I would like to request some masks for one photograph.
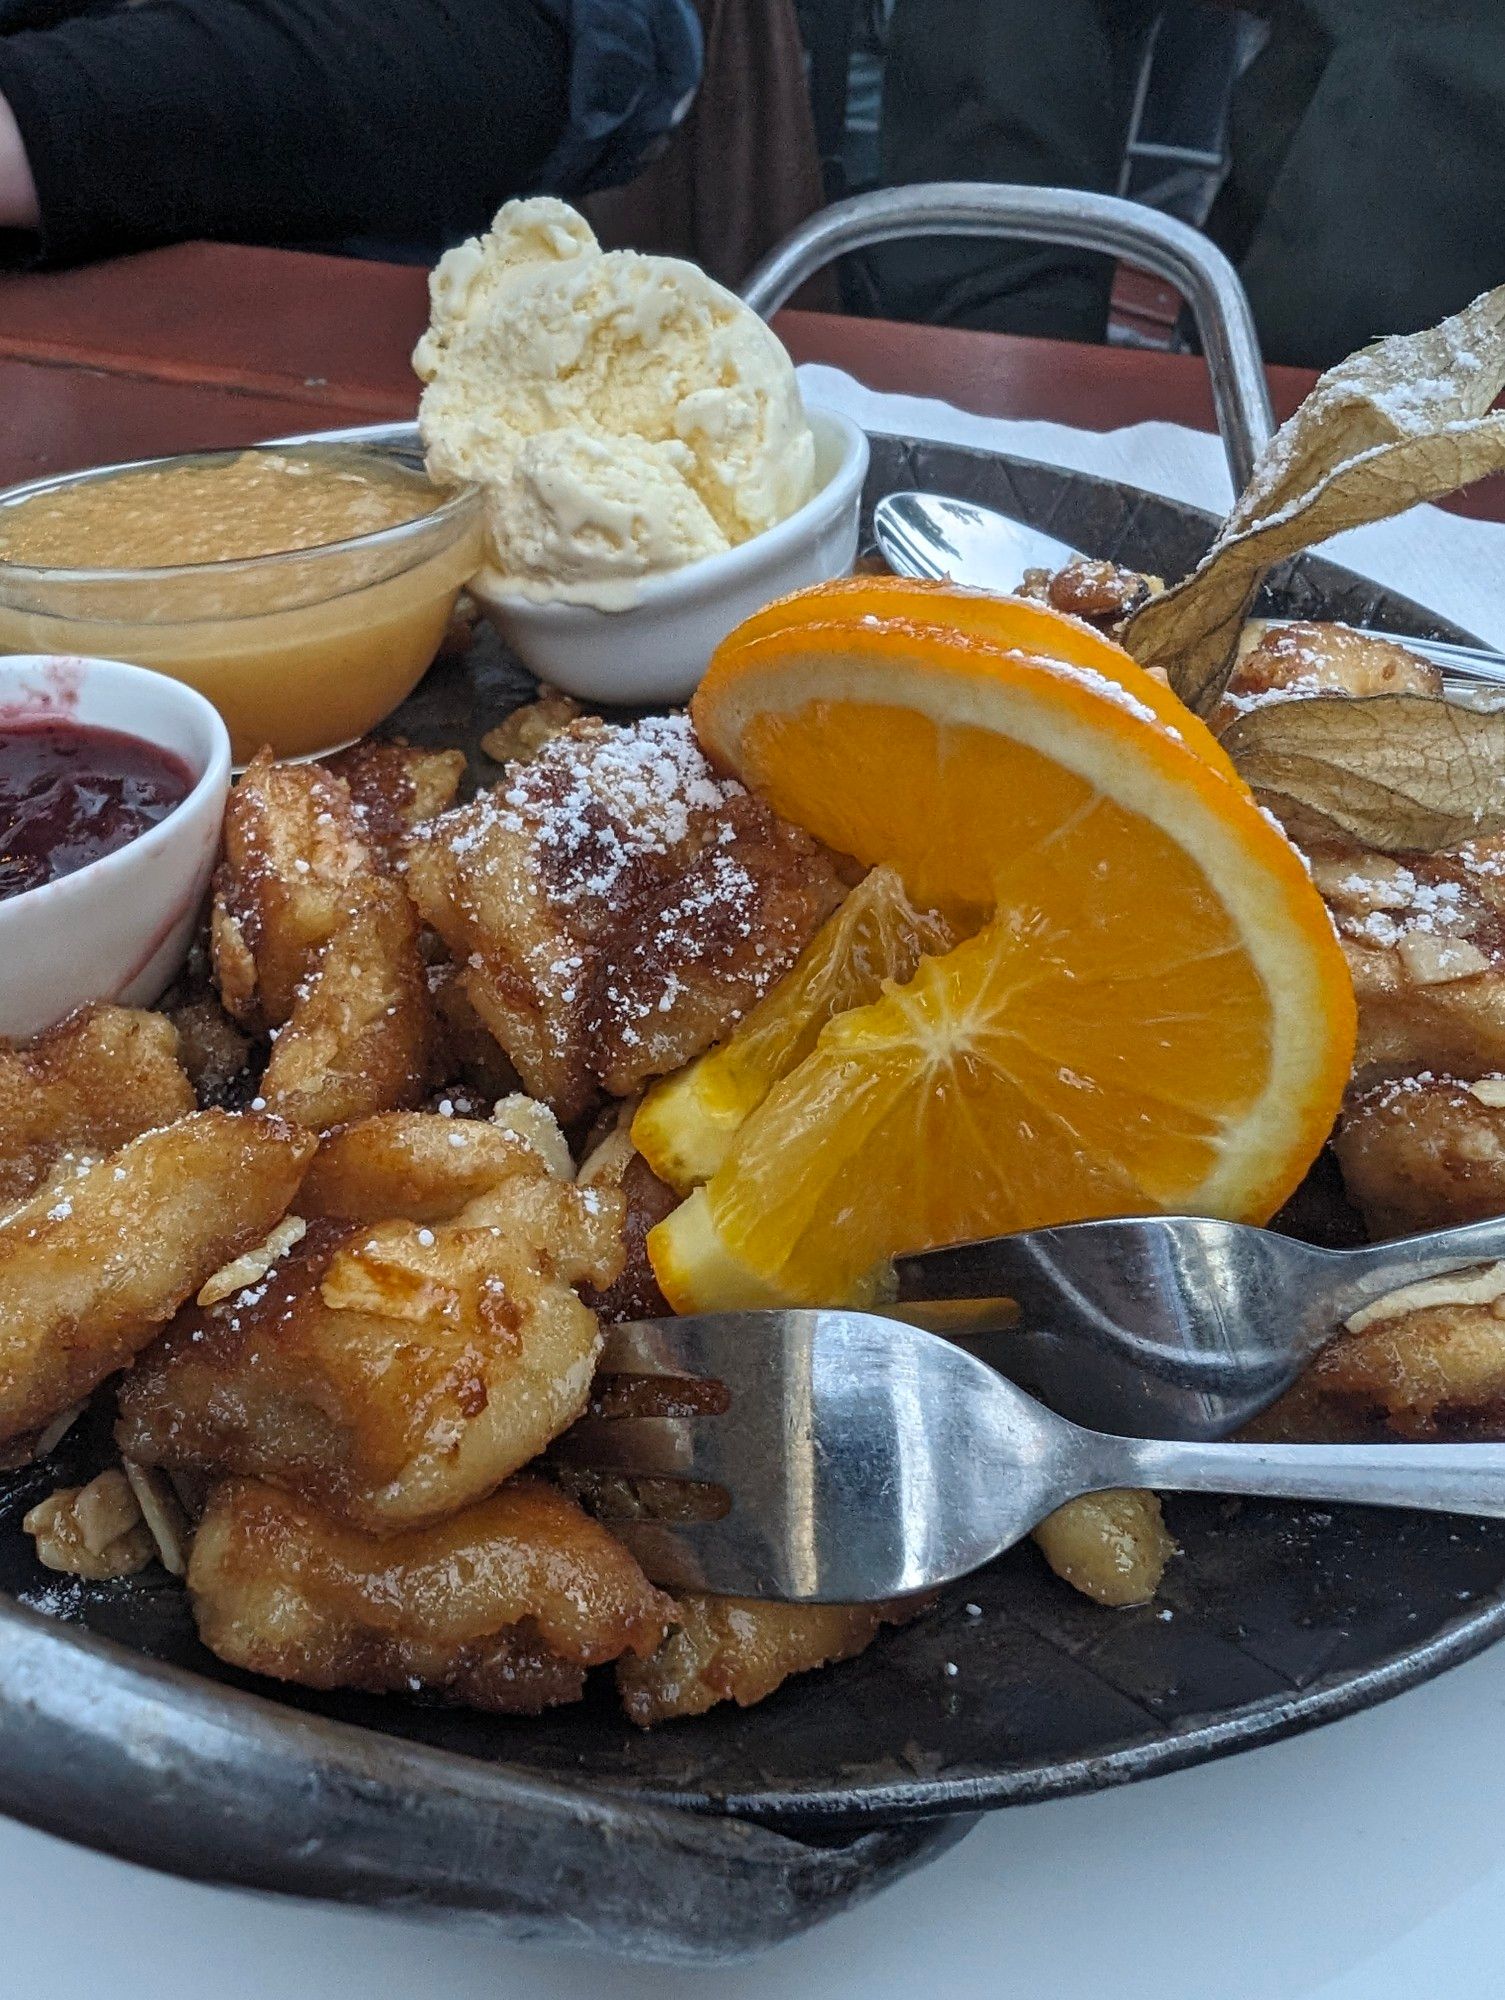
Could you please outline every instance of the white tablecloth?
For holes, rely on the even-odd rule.
[[[1233,494],[1222,444],[1215,436],[1173,424],[1153,422],[1098,433],[1047,422],[982,418],[936,401],[871,391],[841,371],[811,363],[799,371],[806,398],[843,410],[868,429],[971,445],[1095,473],[1224,514]],[[1505,647],[1505,524],[1477,521],[1424,505],[1395,520],[1380,523],[1334,538],[1322,552],[1452,619],[1483,640]]]

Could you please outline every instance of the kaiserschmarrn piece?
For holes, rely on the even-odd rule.
[[[348,914],[350,886],[372,869],[373,853],[345,780],[318,765],[279,763],[265,749],[255,757],[232,789],[225,816],[223,858],[215,878],[210,934],[215,981],[225,1007],[240,1022],[258,1033],[283,1025],[291,1015],[299,988],[312,970],[318,954]]]
[[[266,1107],[293,1123],[317,1131],[383,1111],[411,1108],[421,1101],[431,1077],[438,1042],[427,978],[420,954],[418,919],[400,883],[372,874],[345,889],[341,917],[296,990],[289,1019],[278,1029],[259,1090]]]
[[[482,737],[480,746],[485,755],[500,764],[528,763],[555,737],[580,718],[583,712],[580,704],[571,697],[547,685],[541,685],[537,699],[513,710],[497,725]]]
[[[434,821],[412,842],[407,882],[421,913],[448,946],[476,1012],[513,1061],[527,1089],[568,1119],[586,1110],[603,1089],[620,1096],[698,1055],[786,969],[842,892],[829,858],[807,836],[780,822],[736,782],[718,776],[696,745],[687,717],[671,715],[622,726],[584,719],[552,738],[529,764],[511,766],[502,785]]]
[[[38,1430],[131,1360],[216,1269],[264,1237],[291,1202],[314,1142],[274,1117],[208,1110],[141,1136],[69,1180],[65,1193],[48,1190],[0,1221],[0,1442]]]
[[[1360,1020],[1354,1079],[1361,1085],[1379,1078],[1431,1071],[1465,1079],[1505,1072],[1505,837],[1470,842],[1454,852],[1393,856],[1335,840],[1311,844],[1309,853],[1313,877],[1331,912],[1352,977]]]
[[[299,1208],[307,1216],[359,1222],[394,1220],[429,1223],[451,1219],[467,1204],[513,1178],[536,1179],[541,1164],[568,1180],[569,1157],[560,1132],[543,1106],[535,1106],[539,1129],[526,1135],[503,1123],[428,1113],[395,1113],[369,1118],[325,1138],[299,1191]]]
[[[1165,1527],[1157,1495],[1134,1489],[1117,1489],[1083,1496],[1064,1505],[1036,1528],[1033,1537],[1054,1572],[1084,1594],[1105,1605],[1123,1607],[1149,1602],[1156,1594],[1169,1559],[1176,1553],[1176,1546]]]
[[[1505,1214],[1505,1075],[1468,1082],[1426,1074],[1384,1081],[1350,1095],[1333,1141],[1349,1197],[1363,1217],[1369,1236],[1376,1239],[1419,1232]]]
[[[197,1532],[187,1579],[201,1636],[211,1651],[235,1666],[312,1687],[431,1693],[478,1709],[527,1714],[580,1698],[588,1668],[657,1648],[673,1612],[672,1602],[654,1589],[625,1549],[569,1500],[541,1480],[521,1479],[437,1525],[375,1538],[342,1525],[274,1486],[234,1479],[213,1492]]]
[[[1025,570],[1018,594],[1089,622],[1112,635],[1134,611],[1164,588],[1163,579],[1102,560],[1078,556],[1054,572],[1042,568]]]
[[[862,1653],[885,1625],[905,1623],[924,1607],[921,1601],[858,1606],[795,1604],[687,1594],[672,1599],[673,1626],[661,1645],[647,1656],[620,1657],[616,1669],[618,1691],[630,1720],[645,1728],[663,1720],[701,1714],[725,1700],[746,1707],[762,1700],[788,1678]]]
[[[630,1130],[636,1101],[622,1103],[610,1127],[586,1153],[577,1176],[580,1185],[617,1190],[624,1204],[622,1231],[623,1264],[619,1273],[605,1290],[586,1290],[586,1299],[607,1324],[668,1315],[672,1311],[660,1288],[647,1251],[647,1234],[678,1205],[679,1195],[656,1175],[633,1143]]]
[[[356,815],[367,839],[388,866],[400,862],[413,829],[451,807],[466,768],[464,751],[431,749],[396,741],[367,737],[324,760],[324,767],[347,785]]]
[[[581,1281],[607,1285],[621,1264],[619,1197],[561,1181],[529,1144],[491,1128],[479,1128],[493,1154],[485,1190],[465,1200],[458,1175],[448,1198],[424,1196],[421,1143],[409,1148],[407,1201],[395,1186],[387,1220],[336,1220],[320,1214],[262,1277],[225,1298],[185,1312],[124,1380],[119,1394],[121,1450],[136,1461],[214,1477],[240,1473],[275,1480],[348,1522],[376,1533],[440,1518],[484,1495],[534,1457],[585,1408],[601,1340],[597,1319],[572,1288]],[[358,1127],[331,1142],[346,1164],[312,1179],[305,1207],[361,1207]],[[477,1174],[461,1122],[433,1117],[434,1144],[454,1153],[463,1174]],[[375,1135],[377,1159],[364,1182],[373,1191],[404,1147],[390,1126]]]
[[[1251,1427],[1251,1434],[1264,1438],[1356,1440],[1387,1437],[1416,1442],[1505,1440],[1505,1263],[1417,1283],[1356,1315],[1289,1392]]]
[[[85,1485],[58,1489],[28,1510],[22,1521],[23,1531],[34,1538],[37,1560],[48,1569],[102,1582],[138,1573],[150,1563],[155,1552],[153,1539],[127,1475],[118,1467],[103,1471]]]
[[[24,1201],[39,1188],[57,1163],[67,1160],[76,1164],[102,1156],[147,1130],[174,1122],[196,1108],[193,1088],[180,1060],[179,1036],[162,1014],[101,1003],[82,1009],[25,1046],[0,1043],[0,1206]]]
[[[1239,658],[1214,721],[1214,727],[1265,702],[1321,694],[1344,694],[1355,698],[1406,692],[1436,698],[1442,693],[1442,674],[1432,663],[1399,643],[1335,622],[1294,621],[1282,626],[1255,621],[1248,627]]]

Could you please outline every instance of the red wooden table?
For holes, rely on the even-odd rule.
[[[410,416],[418,393],[408,358],[428,314],[423,270],[304,253],[192,243],[68,272],[0,277],[0,485],[53,471],[182,449],[242,443],[283,432]],[[1049,418],[1097,430],[1159,417],[1211,430],[1214,421],[1204,365],[1193,357],[792,312],[779,315],[777,327],[797,360],[819,360],[843,367],[874,388],[934,396],[984,414]],[[1314,379],[1306,370],[1274,367],[1268,372],[1278,415],[1289,414]],[[1505,519],[1505,480],[1473,488],[1460,503],[1467,511]]]

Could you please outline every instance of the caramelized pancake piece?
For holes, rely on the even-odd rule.
[[[1453,853],[1391,856],[1339,841],[1310,844],[1312,874],[1334,920],[1354,984],[1360,1020],[1354,1074],[1360,1083],[1430,1070],[1469,1079],[1505,1071],[1505,838],[1471,842]]]
[[[1361,1213],[1371,1238],[1412,1234],[1505,1213],[1505,1077],[1486,1078],[1471,1084],[1429,1074],[1383,1082],[1351,1096],[1333,1140],[1349,1198]]]
[[[546,684],[540,684],[537,699],[513,710],[482,737],[480,746],[485,755],[500,764],[527,763],[537,756],[547,743],[581,717],[584,712],[579,702]]]
[[[1017,594],[1077,617],[1113,636],[1124,621],[1153,595],[1164,589],[1163,580],[1104,560],[1078,556],[1053,573],[1043,568],[1026,570]]]
[[[1408,1297],[1414,1304],[1340,1333],[1286,1395],[1250,1427],[1250,1436],[1281,1440],[1394,1438],[1408,1442],[1505,1440],[1505,1265],[1483,1271],[1452,1274],[1394,1296],[1397,1307]]]
[[[155,1551],[153,1539],[124,1470],[110,1467],[84,1486],[59,1488],[31,1508],[22,1519],[22,1531],[34,1539],[36,1558],[47,1569],[96,1581],[109,1581],[140,1572],[149,1564]]]
[[[365,837],[388,865],[401,861],[410,834],[420,824],[451,807],[467,764],[464,751],[425,748],[398,741],[367,737],[323,761],[325,768],[344,781]]]
[[[865,1649],[884,1625],[905,1623],[925,1607],[923,1600],[859,1606],[792,1604],[688,1594],[673,1599],[673,1629],[649,1657],[620,1658],[616,1670],[617,1686],[629,1719],[644,1728],[667,1719],[701,1714],[721,1702],[732,1701],[745,1708],[763,1700],[790,1676],[853,1657]]]
[[[785,970],[841,893],[830,860],[808,837],[778,822],[736,782],[718,777],[697,746],[686,717],[671,715],[622,726],[583,719],[550,740],[529,764],[511,766],[502,785],[435,821],[412,843],[408,881],[420,910],[461,966],[464,988],[478,1015],[515,1064],[527,1089],[568,1119],[585,1111],[603,1086],[620,1095],[698,1054]]]
[[[786,972],[843,895],[836,872],[808,836],[778,819],[759,801],[746,794],[728,801],[715,839],[672,882],[643,898],[589,972],[584,1016],[592,1073],[614,1097],[628,1096],[650,1079],[678,1069],[723,1037],[748,1008]]]
[[[201,1638],[222,1659],[243,1669],[317,1688],[349,1687],[375,1692],[426,1690],[452,1702],[498,1712],[531,1714],[581,1696],[587,1670],[630,1653],[649,1654],[663,1636],[673,1605],[650,1585],[629,1554],[574,1504],[540,1480],[521,1479],[438,1525],[376,1539],[346,1527],[274,1487],[249,1480],[234,1480],[213,1491],[195,1540],[187,1579]]]
[[[214,1477],[238,1473],[273,1479],[358,1527],[380,1532],[440,1518],[484,1495],[540,1451],[585,1408],[600,1343],[598,1322],[571,1287],[581,1281],[607,1284],[620,1262],[620,1201],[607,1192],[581,1191],[555,1177],[529,1147],[515,1140],[506,1175],[443,1221],[314,1222],[265,1277],[219,1303],[184,1313],[121,1386],[119,1439],[126,1457]]]
[[[300,1211],[307,1216],[366,1222],[401,1219],[422,1224],[451,1219],[467,1204],[515,1176],[536,1179],[540,1163],[550,1164],[538,1146],[499,1123],[425,1113],[397,1113],[369,1118],[325,1138],[306,1176],[299,1198]]]
[[[164,1015],[101,1003],[83,1008],[25,1046],[0,1042],[0,1205],[24,1201],[42,1184],[52,1166],[69,1155],[97,1158],[147,1130],[172,1123],[194,1109],[194,1092],[180,1061],[179,1035]]]
[[[350,886],[370,870],[373,857],[345,781],[318,765],[277,763],[265,749],[254,758],[233,788],[224,817],[224,856],[215,877],[211,924],[211,947],[215,982],[227,1010],[242,1024],[260,1033],[283,1024],[292,1012],[298,988],[347,912]]]
[[[586,1289],[585,1298],[607,1324],[665,1316],[672,1311],[658,1284],[647,1250],[647,1236],[678,1204],[680,1196],[656,1175],[631,1141],[631,1124],[635,1103],[623,1104],[614,1125],[587,1154],[578,1172],[579,1185],[616,1190],[624,1204],[621,1236],[623,1256],[622,1270],[604,1290]]]
[[[382,1111],[416,1106],[424,1096],[435,1054],[436,1034],[415,913],[399,883],[373,875],[345,890],[343,915],[296,992],[291,1017],[278,1032],[260,1087],[266,1106],[299,1126],[318,1131]]]
[[[168,1127],[147,1133],[70,1180],[65,1194],[43,1193],[0,1223],[0,1441],[35,1431],[131,1360],[215,1270],[262,1239],[290,1204],[313,1143],[276,1118],[210,1110],[191,1114]]]
[[[1238,661],[1214,721],[1214,728],[1267,701],[1333,693],[1359,697],[1406,692],[1440,699],[1443,675],[1431,662],[1397,642],[1362,632],[1341,623],[1297,621],[1283,626],[1256,624],[1249,628],[1249,640]]]
[[[1053,1571],[1072,1586],[1101,1604],[1120,1608],[1148,1602],[1157,1593],[1166,1565],[1177,1548],[1165,1528],[1158,1496],[1131,1488],[1084,1495],[1059,1509],[1036,1528],[1033,1537]]]

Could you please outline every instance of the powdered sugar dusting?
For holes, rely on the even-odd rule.
[[[695,741],[688,716],[677,713],[618,726],[585,719],[553,739],[531,763],[513,769],[503,789],[481,795],[444,825],[452,851],[461,858],[482,848],[495,829],[528,837],[538,850],[556,907],[610,902],[632,864],[648,857],[671,856],[694,835],[698,822],[744,792],[740,784],[716,774]]]
[[[1153,709],[1122,685],[1090,667],[1053,661],[1051,670],[1088,687],[1094,693],[1133,715],[1139,720],[1153,725],[1180,741],[1180,731],[1163,722]]]

